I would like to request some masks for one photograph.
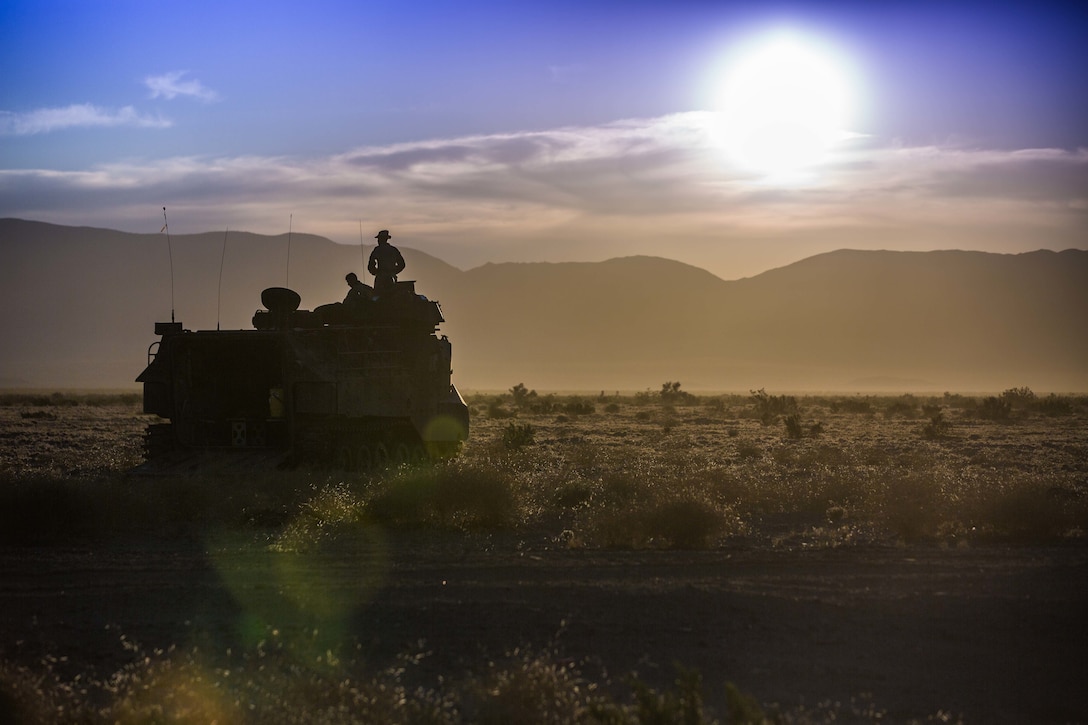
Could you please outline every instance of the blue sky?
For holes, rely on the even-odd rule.
[[[1088,11],[1062,3],[851,2],[773,3],[683,2],[216,2],[7,0],[0,8],[0,216],[158,232],[164,205],[176,233],[232,229],[277,234],[292,228],[355,244],[359,230],[393,229],[395,240],[466,268],[487,261],[594,260],[629,254],[658,254],[704,267],[725,278],[737,278],[834,248],[975,249],[1006,252],[1088,246],[1088,99],[1082,79],[1088,64]],[[799,42],[816,64],[826,57],[849,94],[840,136],[802,168],[770,173],[722,142],[723,89],[735,68],[781,36]],[[827,104],[816,98],[787,112],[803,120]]]

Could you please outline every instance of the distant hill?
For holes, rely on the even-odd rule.
[[[408,266],[401,279],[416,279],[418,292],[441,301],[447,321],[441,329],[454,343],[455,380],[465,389],[505,389],[518,382],[543,390],[656,390],[664,380],[680,380],[686,390],[920,390],[995,391],[1024,384],[1038,391],[1088,391],[1088,252],[1075,250],[1007,255],[976,252],[835,251],[745,279],[727,282],[691,265],[654,257],[627,257],[596,263],[491,263],[464,272],[422,252],[402,247]],[[170,320],[172,248],[174,315],[190,329],[247,329],[264,287],[288,285],[299,291],[307,308],[343,298],[345,272],[362,270],[364,250],[311,235],[292,234],[288,266],[288,237],[232,232],[220,232],[180,236],[146,235],[0,219],[0,284],[6,303],[0,313],[0,387],[120,387],[129,385],[143,367],[155,320]]]

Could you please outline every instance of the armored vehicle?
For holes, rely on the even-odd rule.
[[[451,380],[451,343],[436,330],[443,320],[439,304],[415,293],[413,282],[399,282],[385,298],[351,294],[345,302],[300,310],[301,297],[291,289],[272,287],[261,293],[264,308],[254,313],[252,330],[189,331],[179,322],[156,322],[155,333],[161,337],[148,348],[148,365],[136,380],[143,383],[143,411],[170,421],[149,425],[143,443],[148,466],[207,451],[265,453],[283,466],[306,462],[328,464],[348,470],[455,455],[468,434],[468,409]]]

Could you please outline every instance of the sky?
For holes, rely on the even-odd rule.
[[[0,216],[149,233],[161,230],[165,206],[172,234],[230,229],[277,235],[292,229],[355,245],[388,228],[395,244],[425,251],[461,268],[506,261],[592,261],[637,254],[657,255],[700,266],[727,280],[745,277],[832,249],[973,249],[1006,253],[1088,246],[1088,98],[1082,77],[1088,66],[1088,7],[1067,2],[713,2],[709,0],[333,2],[116,0],[6,0],[0,6]]]

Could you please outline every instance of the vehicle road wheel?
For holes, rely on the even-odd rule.
[[[411,447],[411,462],[416,465],[421,465],[426,463],[429,461],[429,457],[425,448],[422,443],[417,443]]]
[[[355,458],[351,450],[348,446],[344,445],[337,449],[336,460],[336,468],[343,471],[352,472],[356,470],[355,465]]]
[[[373,453],[373,464],[375,469],[380,470],[388,467],[390,458],[388,450],[384,443],[378,443],[374,446]]]
[[[357,460],[357,470],[361,472],[371,471],[374,466],[374,463],[372,453],[370,447],[366,445],[363,445],[358,448],[356,456]]]
[[[411,460],[411,454],[408,444],[401,442],[396,444],[394,448],[393,459],[394,464],[397,466],[408,464]]]

